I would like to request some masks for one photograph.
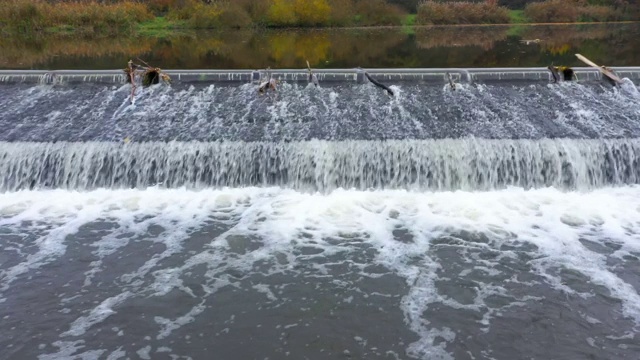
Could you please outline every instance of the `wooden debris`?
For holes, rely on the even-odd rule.
[[[560,76],[558,72],[556,67],[552,65],[551,65],[546,68],[550,71],[553,78],[553,83],[556,83],[560,81]]]
[[[277,80],[271,77],[271,70],[269,66],[267,69],[267,73],[265,79],[261,81],[258,90],[259,93],[262,94],[266,93],[269,89],[275,92],[277,89]]]
[[[553,78],[553,82],[556,83],[560,81],[574,81],[576,76],[574,71],[571,67],[561,66],[555,66],[551,65],[547,67],[551,73]]]
[[[309,83],[313,83],[317,88],[319,86],[319,82],[316,75],[313,73],[308,60],[306,61],[309,74],[308,79]]]
[[[132,60],[130,60],[129,59],[127,68],[124,70],[127,76],[127,82],[131,84],[131,88],[130,103],[133,103],[135,95],[136,88],[135,75],[135,67],[133,67],[138,65],[133,64]]]
[[[132,85],[132,88],[130,102],[133,103],[136,89],[137,89],[136,82],[137,77],[141,77],[143,86],[147,87],[154,84],[158,84],[161,80],[166,83],[171,83],[171,78],[159,68],[151,66],[142,60],[138,58],[138,60],[146,65],[144,66],[136,64],[131,60],[129,60],[127,66],[124,70],[127,79],[126,81]]]
[[[149,64],[138,58],[138,60],[145,64],[147,68],[144,68],[143,79],[143,86],[149,86],[154,84],[158,84],[161,80],[166,83],[171,83],[171,78],[167,74],[163,73],[161,69],[157,67],[150,66]]]
[[[578,59],[579,59],[588,65],[597,68],[600,72],[602,74],[611,82],[615,85],[618,85],[622,83],[622,80],[610,69],[604,66],[599,66],[593,62],[582,55],[580,54],[575,54]]]
[[[366,72],[364,72],[364,74],[370,82],[379,87],[385,90],[390,96],[394,96],[394,92],[387,86],[379,82],[374,79]]]
[[[453,91],[455,91],[456,87],[455,85],[456,85],[452,78],[451,74],[447,72],[446,74],[448,78],[449,83],[452,90]]]

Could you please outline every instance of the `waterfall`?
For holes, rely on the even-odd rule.
[[[525,188],[553,187],[565,189],[587,189],[612,185],[640,183],[640,139],[600,140],[549,139],[537,140],[487,140],[467,139],[365,141],[361,140],[284,142],[154,142],[125,144],[112,142],[60,142],[54,143],[0,142],[0,190],[5,191],[39,188],[59,188],[83,190],[99,188],[143,188],[151,186],[193,188],[259,186],[283,186],[301,190],[326,192],[338,188],[375,189],[466,190],[488,190],[514,186]]]

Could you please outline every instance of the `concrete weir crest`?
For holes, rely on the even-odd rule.
[[[448,73],[456,83],[513,81],[534,82],[547,82],[552,80],[552,76],[546,67],[537,68],[414,68],[386,68],[366,69],[367,73],[381,80],[389,82],[409,82],[448,83]],[[74,82],[125,83],[125,76],[123,70],[0,70],[0,83],[29,83],[52,84]],[[195,69],[189,70],[176,70],[164,70],[174,81],[187,82],[206,82],[243,83],[256,82],[266,75],[267,70],[252,70],[248,69],[226,70]],[[351,69],[313,69],[320,82],[333,83],[365,83],[364,69],[355,68]],[[280,82],[308,82],[308,69],[270,69],[270,74]],[[574,68],[578,81],[598,81],[603,78],[597,69],[585,67]],[[640,79],[640,67],[614,67],[613,70],[622,77],[628,78],[632,80]]]

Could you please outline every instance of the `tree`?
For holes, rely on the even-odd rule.
[[[294,0],[294,9],[299,25],[315,25],[327,23],[330,17],[331,9],[326,0]]]

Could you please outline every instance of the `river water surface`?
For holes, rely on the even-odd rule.
[[[229,32],[191,32],[175,33],[152,37],[137,36],[108,38],[45,35],[27,38],[0,38],[0,69],[123,69],[130,58],[140,57],[153,65],[166,69],[239,69],[278,68],[305,68],[307,59],[314,68],[351,68],[356,67],[383,68],[486,67],[537,67],[551,64],[573,66],[581,65],[573,54],[580,53],[600,64],[611,66],[636,66],[638,56],[637,49],[640,45],[640,24],[619,24],[506,26],[450,26],[403,28],[233,31]],[[539,42],[521,42],[538,38]]]

